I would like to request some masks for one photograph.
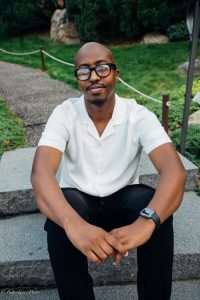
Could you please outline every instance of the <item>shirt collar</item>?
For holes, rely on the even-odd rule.
[[[126,105],[125,103],[126,99],[124,99],[120,98],[116,93],[115,96],[115,104],[111,120],[113,126],[121,124],[124,120],[126,115]],[[86,124],[91,124],[91,120],[87,112],[85,105],[84,96],[82,95],[79,99],[80,108],[79,110],[79,114],[82,122]]]

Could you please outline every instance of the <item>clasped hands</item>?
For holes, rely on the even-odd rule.
[[[151,236],[155,228],[154,221],[139,217],[136,221],[129,225],[122,227],[114,229],[110,232],[107,232],[101,228],[90,224],[85,221],[79,216],[75,221],[70,223],[65,231],[68,237],[74,246],[78,249],[92,262],[99,264],[108,258],[113,256],[114,260],[114,264],[118,264],[123,256],[128,256],[128,250],[135,248],[145,243]]]

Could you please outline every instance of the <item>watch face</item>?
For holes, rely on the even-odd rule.
[[[159,228],[160,224],[160,219],[155,210],[147,207],[143,209],[140,213],[140,215],[146,218],[151,219],[155,222],[156,226],[156,231]]]
[[[145,208],[144,211],[143,209],[141,213],[146,216],[149,217],[150,217],[154,214],[155,210],[149,208]]]

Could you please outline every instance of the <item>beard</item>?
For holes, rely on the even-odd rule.
[[[86,99],[89,103],[98,107],[99,107],[103,106],[106,101],[105,99]]]

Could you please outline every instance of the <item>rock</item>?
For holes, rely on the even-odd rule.
[[[198,102],[196,103],[200,104],[200,92],[197,92],[195,96],[194,96],[192,100],[194,102]]]
[[[153,33],[148,33],[143,36],[141,42],[143,44],[159,44],[168,43],[169,39],[167,36],[159,33],[157,33],[151,32]]]
[[[54,13],[51,20],[51,25],[50,36],[53,41],[57,43],[68,44],[79,44],[80,42],[80,38],[79,40],[78,34],[75,27],[73,23],[69,22],[67,18],[67,13],[66,9],[61,9],[63,10],[57,9]]]
[[[183,73],[187,73],[188,71],[189,62],[184,62],[186,63],[181,64],[178,69],[179,71]],[[194,75],[197,76],[195,75],[200,75],[200,60],[198,59],[195,60],[195,64]]]
[[[196,125],[200,124],[200,110],[198,111],[197,111],[189,116],[189,119],[188,124],[191,125]]]

